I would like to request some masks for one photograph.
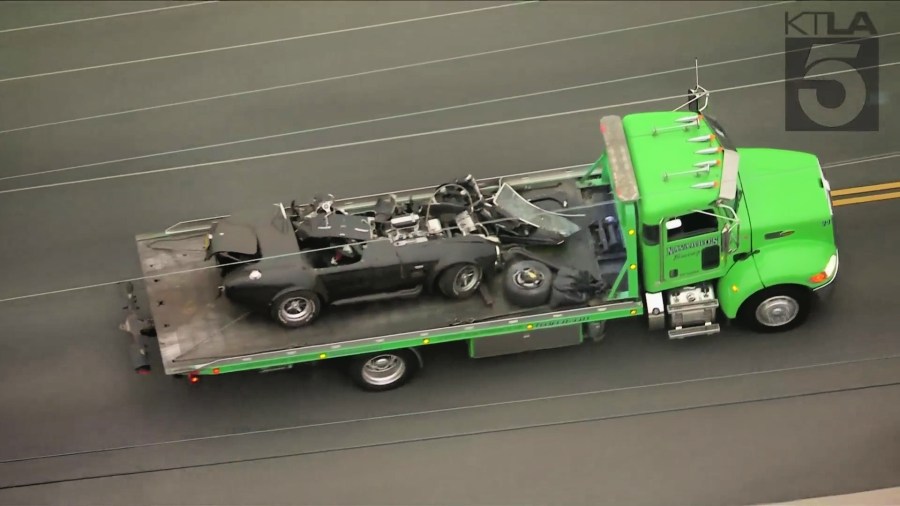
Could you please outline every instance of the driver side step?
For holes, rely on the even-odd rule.
[[[720,332],[720,325],[716,323],[706,323],[708,324],[680,328],[667,331],[670,339],[682,339],[702,335],[712,335]]]

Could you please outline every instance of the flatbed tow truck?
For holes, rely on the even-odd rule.
[[[136,236],[144,290],[127,283],[128,315],[121,328],[133,336],[133,361],[137,372],[149,372],[148,343],[155,336],[165,373],[197,382],[203,376],[249,371],[270,371],[307,363],[338,359],[346,363],[351,376],[364,390],[388,390],[406,383],[423,365],[420,348],[451,342],[467,342],[470,357],[478,358],[575,345],[603,338],[605,321],[622,318],[643,317],[652,331],[666,331],[670,340],[721,332],[719,321],[736,319],[760,332],[789,330],[803,322],[813,300],[831,286],[839,266],[829,188],[817,158],[809,153],[763,148],[736,148],[720,124],[704,113],[709,94],[698,85],[688,94],[688,111],[662,111],[603,117],[600,122],[602,154],[588,170],[559,169],[475,180],[485,195],[512,190],[526,202],[551,190],[568,205],[555,216],[565,216],[579,228],[558,245],[518,246],[507,250],[553,267],[548,283],[566,267],[586,273],[606,289],[561,306],[547,299],[529,308],[513,302],[506,289],[515,260],[504,253],[500,274],[486,278],[477,295],[457,301],[433,294],[330,306],[311,325],[289,329],[222,296],[220,267],[207,253],[213,230],[226,216],[181,222],[161,232]],[[379,195],[334,200],[333,206],[351,214],[374,210]],[[434,187],[391,192],[397,201],[424,203],[434,196]],[[246,260],[265,272],[268,257]],[[524,221],[540,228],[539,216]]]

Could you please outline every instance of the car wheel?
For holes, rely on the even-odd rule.
[[[781,332],[793,329],[802,324],[809,314],[811,299],[809,291],[801,287],[789,286],[775,286],[761,291],[753,295],[742,305],[738,315],[739,321],[755,331],[765,333]]]
[[[505,272],[503,285],[504,293],[510,302],[521,307],[535,307],[546,303],[551,293],[552,287],[553,274],[549,267],[538,261],[527,260],[516,262],[510,265]]]
[[[438,284],[441,291],[445,296],[456,299],[463,299],[469,297],[477,291],[481,283],[483,275],[483,271],[478,265],[470,263],[465,263],[452,266],[444,270],[440,276]]]
[[[397,388],[408,382],[420,368],[420,364],[416,355],[409,350],[401,349],[363,355],[354,359],[351,363],[350,375],[355,383],[364,390],[371,391],[384,391]]]
[[[319,297],[315,293],[308,291],[295,291],[278,296],[272,303],[272,317],[283,326],[291,328],[295,328],[304,326],[310,323],[319,315],[321,302]]]

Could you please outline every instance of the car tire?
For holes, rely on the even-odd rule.
[[[483,271],[479,266],[473,263],[461,263],[449,267],[440,274],[438,281],[438,287],[445,297],[456,299],[464,299],[469,297],[475,293],[479,288],[483,278]]]
[[[273,319],[284,327],[295,328],[306,326],[315,320],[318,316],[321,310],[321,298],[314,292],[302,290],[282,294],[272,301],[271,310],[271,315]]]
[[[809,290],[798,286],[785,285],[770,287],[754,294],[743,303],[738,314],[739,323],[759,333],[771,333],[788,331],[797,327],[803,323],[809,314],[812,300]]]
[[[503,290],[508,300],[515,305],[526,308],[544,305],[548,300],[552,290],[553,274],[550,268],[541,262],[530,260],[523,260],[510,264],[504,273]]]
[[[356,385],[366,391],[375,392],[391,390],[406,384],[420,369],[420,363],[416,354],[407,349],[399,349],[362,355],[351,360],[349,374]]]

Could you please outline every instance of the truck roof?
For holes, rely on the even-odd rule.
[[[681,111],[632,113],[623,117],[622,122],[639,194],[638,206],[641,222],[654,225],[663,219],[671,218],[694,209],[703,209],[719,198],[727,149],[733,149],[719,126],[702,115]]]

